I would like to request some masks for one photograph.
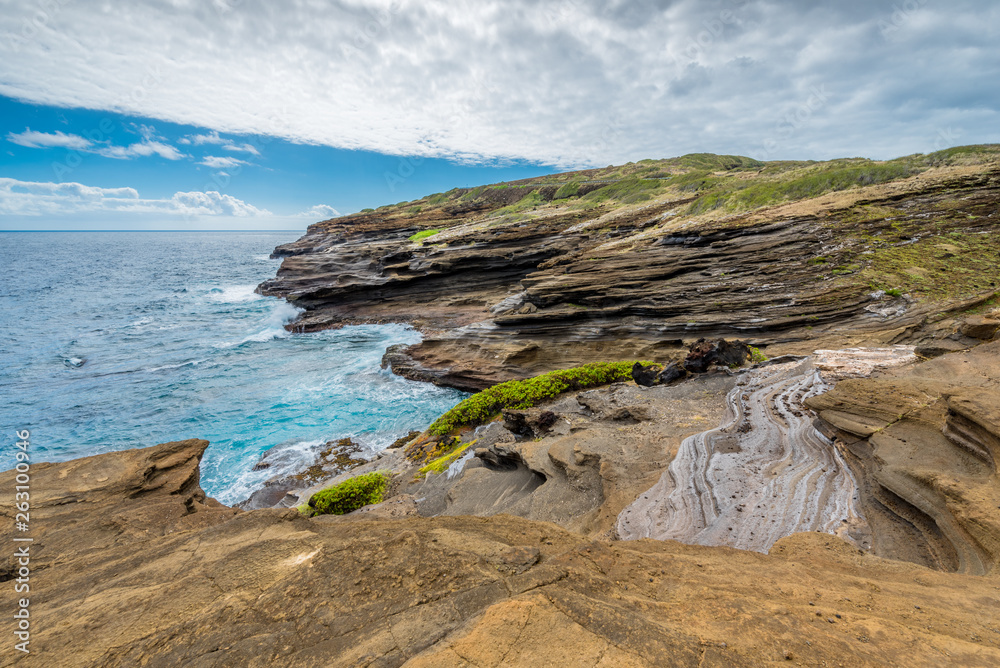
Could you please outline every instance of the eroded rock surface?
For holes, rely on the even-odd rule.
[[[875,378],[841,380],[831,392],[808,399],[806,403],[820,414],[828,432],[838,439],[846,459],[858,479],[862,506],[872,528],[874,552],[943,569],[979,573],[995,572],[1000,550],[1000,490],[996,470],[1000,429],[1000,342],[993,342],[959,353],[948,354],[917,365],[888,371]]]
[[[916,276],[946,284],[951,262],[965,273],[972,252],[941,241],[962,237],[978,244],[974,261],[989,263],[1000,249],[979,243],[1000,231],[995,213],[1000,194],[997,168],[984,166],[976,173],[943,172],[935,178],[905,180],[892,189],[860,188],[837,205],[822,199],[717,219],[679,216],[692,200],[691,195],[664,196],[643,205],[581,209],[557,205],[512,218],[500,212],[514,189],[492,190],[491,198],[413,212],[389,209],[330,220],[311,226],[301,240],[275,249],[284,259],[276,277],[260,285],[261,293],[285,297],[307,311],[291,328],[306,331],[361,322],[410,322],[426,335],[420,344],[391,350],[385,361],[396,374],[476,392],[495,383],[598,360],[666,360],[697,338],[741,338],[758,345],[802,346],[810,352],[832,337],[840,347],[850,335],[860,344],[888,343],[929,344],[953,334],[933,327],[940,315],[991,299],[999,286],[994,275],[958,290],[942,288],[931,302],[898,291],[872,290],[871,281],[901,282]],[[989,323],[966,327],[965,347],[992,331]],[[410,240],[413,233],[432,228],[435,234],[421,241]],[[905,264],[933,263],[936,272]],[[912,260],[900,249],[919,249]]]
[[[864,548],[870,544],[868,528],[857,507],[855,481],[832,442],[814,428],[812,415],[802,407],[802,401],[829,389],[808,359],[763,366],[743,374],[727,398],[727,417],[722,426],[688,437],[659,481],[622,512],[616,521],[617,534],[624,539],[652,538],[704,545],[722,545],[766,553],[779,538],[802,531],[819,531],[845,536]]]
[[[381,519],[358,517],[307,519],[292,510],[236,511],[207,500],[198,485],[197,466],[205,441],[187,441],[33,468],[31,610],[33,629],[31,655],[0,654],[0,665],[60,667],[397,666],[677,665],[682,666],[840,663],[853,666],[996,665],[1000,660],[1000,602],[995,579],[938,571],[863,554],[840,539],[820,533],[798,534],[777,542],[770,555],[657,541],[604,542],[591,540],[548,523],[507,516]],[[12,609],[13,587],[0,588],[0,605]],[[0,485],[13,486],[14,471],[0,474]],[[6,520],[3,539],[10,544],[12,522]]]

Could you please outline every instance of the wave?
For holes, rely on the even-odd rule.
[[[273,308],[264,321],[264,328],[258,332],[247,336],[238,342],[228,342],[217,344],[213,347],[224,349],[236,347],[251,342],[263,342],[290,337],[290,333],[284,327],[304,311],[286,302],[280,302]]]
[[[196,366],[206,361],[204,358],[200,360],[193,360],[176,364],[166,365],[144,369],[142,370],[151,373],[164,370],[168,370],[180,368],[187,366]]]
[[[220,288],[212,288],[209,293],[210,297],[213,301],[224,303],[241,303],[257,301],[265,298],[254,292],[256,285],[238,285],[236,286],[227,286]]]

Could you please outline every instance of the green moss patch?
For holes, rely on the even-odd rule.
[[[389,474],[385,472],[374,472],[351,478],[339,484],[322,490],[312,495],[308,502],[308,506],[313,509],[313,515],[330,514],[344,514],[370,504],[380,503],[389,486],[390,478]]]
[[[409,237],[409,240],[413,242],[417,242],[437,234],[443,230],[440,229],[431,229],[418,232]]]
[[[953,232],[946,235],[927,237],[911,244],[876,248],[872,254],[866,277],[872,286],[889,286],[888,294],[907,292],[934,300],[940,300],[973,295],[1000,288],[1000,245],[993,234],[968,234]]]
[[[419,469],[419,474],[424,475],[431,473],[440,474],[445,472],[453,462],[460,458],[469,448],[475,444],[477,439],[463,444],[445,455],[435,459]]]
[[[435,436],[444,436],[461,427],[479,425],[488,421],[505,409],[527,409],[564,392],[585,389],[631,379],[631,370],[636,361],[595,363],[569,369],[554,371],[524,380],[510,381],[493,386],[466,399],[436,420],[428,429],[428,433]],[[641,362],[645,365],[654,364],[650,362]]]

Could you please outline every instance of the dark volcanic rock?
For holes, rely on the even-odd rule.
[[[993,339],[1000,330],[1000,320],[983,316],[971,316],[964,321],[960,328],[961,333],[966,336],[977,339],[987,341]]]
[[[684,366],[676,362],[672,362],[664,367],[658,376],[658,382],[662,384],[669,384],[687,376],[687,372]]]
[[[994,213],[1000,197],[996,171],[984,172],[902,183],[896,192],[853,196],[843,209],[820,203],[800,208],[802,212],[758,212],[715,220],[692,220],[681,233],[663,222],[693,199],[660,200],[617,210],[546,209],[524,221],[493,214],[511,195],[500,189],[484,200],[464,201],[412,215],[400,210],[346,216],[311,226],[301,240],[277,249],[285,257],[276,277],[260,285],[260,293],[284,297],[307,311],[290,328],[309,331],[354,323],[409,322],[426,334],[419,344],[390,351],[385,360],[397,375],[474,392],[503,381],[601,360],[668,359],[680,352],[680,340],[695,338],[750,338],[765,344],[798,344],[821,336],[868,335],[887,338],[912,336],[937,313],[958,305],[900,301],[886,308],[859,271],[874,259],[873,248],[887,249],[927,234],[928,211],[938,220],[934,234],[995,235],[1000,229]],[[425,243],[410,242],[409,237],[421,229],[442,229]]]
[[[715,341],[708,341],[702,339],[692,345],[688,355],[683,362],[683,366],[686,371],[693,373],[704,373],[711,367],[716,365],[729,368],[743,365],[750,359],[751,355],[748,345],[741,341],[729,341],[722,339]]]
[[[638,384],[646,387],[650,387],[657,383],[659,371],[656,367],[650,366],[645,366],[638,362],[636,362],[633,367],[631,373],[632,379]]]

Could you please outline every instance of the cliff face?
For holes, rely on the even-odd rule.
[[[293,510],[236,511],[206,498],[197,483],[197,464],[207,442],[187,441],[33,468],[31,618],[36,630],[28,656],[1,655],[0,665],[51,666],[285,666],[638,665],[760,665],[770,662],[864,666],[989,665],[1000,663],[997,578],[942,572],[864,554],[835,537],[811,532],[779,540],[769,555],[656,541],[608,542],[587,540],[551,524],[507,516],[371,519],[376,514],[306,519]],[[12,586],[0,590],[0,606],[14,607]],[[12,488],[15,473],[0,473],[0,485]],[[3,539],[10,544],[12,521],[6,521]]]
[[[840,381],[831,392],[805,400],[807,405],[817,411],[827,430],[844,444],[844,452],[859,481],[860,499],[873,530],[873,552],[924,564],[930,567],[981,574],[995,571],[1000,552],[1000,486],[997,475],[1000,450],[1000,341],[981,345],[965,353],[946,355],[922,364],[888,372],[877,378]]]
[[[306,331],[356,322],[408,322],[425,332],[424,342],[386,356],[396,373],[469,390],[598,359],[662,359],[681,349],[681,342],[705,336],[736,336],[797,351],[830,337],[880,342],[923,342],[943,336],[932,324],[943,313],[992,296],[1000,285],[994,269],[998,260],[1000,170],[989,160],[972,166],[911,166],[885,184],[865,186],[879,171],[840,191],[835,177],[849,167],[776,163],[724,164],[714,171],[696,171],[682,161],[665,161],[658,178],[642,180],[629,171],[616,180],[594,182],[584,197],[553,200],[552,179],[581,179],[571,174],[443,195],[312,225],[301,240],[275,249],[285,259],[276,277],[260,285],[260,292],[284,297],[307,310],[293,327]]]

